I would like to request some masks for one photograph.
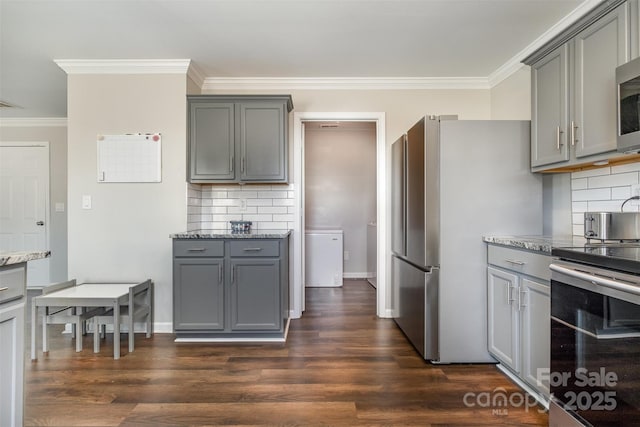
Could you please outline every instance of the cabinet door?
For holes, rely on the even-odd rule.
[[[174,330],[179,331],[224,330],[225,326],[224,317],[224,258],[179,258],[174,260]]]
[[[246,330],[279,330],[282,324],[280,282],[280,259],[244,259],[232,259],[230,263],[231,272],[230,285],[230,324],[231,330],[241,331]]]
[[[565,131],[568,119],[568,101],[569,97],[568,86],[568,54],[569,46],[565,44],[549,54],[532,66],[532,119],[531,152],[531,165],[534,167],[569,160],[569,151]]]
[[[547,375],[541,376],[539,371],[544,369],[547,374],[550,368],[550,292],[548,284],[539,283],[523,277],[520,284],[520,302],[522,309],[522,331],[521,337],[522,347],[522,378],[548,398],[549,394],[549,384]]]
[[[615,9],[574,37],[574,100],[572,120],[568,128],[570,145],[575,145],[575,157],[582,157],[616,150],[616,137],[617,133],[616,114],[615,68],[628,61],[630,56],[629,37],[629,7],[626,2]]]
[[[488,350],[494,356],[517,373],[520,371],[519,352],[519,322],[517,306],[518,280],[517,275],[488,266]]]
[[[24,343],[25,305],[24,301],[0,308],[0,342],[2,346],[0,350],[0,426],[23,426],[23,405],[24,395],[23,391],[24,359]]]
[[[286,140],[285,136],[287,119],[286,112],[286,104],[282,102],[244,102],[239,104],[239,127],[238,131],[240,136],[240,178],[244,181],[259,181],[282,182],[286,181],[287,166],[286,157]]]
[[[192,102],[189,108],[189,174],[191,182],[203,182],[221,180],[227,181],[235,179],[235,144],[234,103],[214,103]]]

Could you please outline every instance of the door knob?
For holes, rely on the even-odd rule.
[[[36,224],[38,226],[42,226],[44,225],[44,221],[37,221]]]

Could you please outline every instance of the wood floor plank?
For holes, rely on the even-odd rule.
[[[197,426],[228,425],[435,426],[546,425],[548,417],[538,406],[498,408],[484,407],[464,397],[471,393],[492,393],[523,394],[520,389],[491,364],[453,365],[434,365],[422,360],[392,319],[378,319],[375,314],[375,290],[367,282],[348,280],[342,288],[310,288],[306,290],[308,308],[301,319],[292,320],[287,343],[230,344],[210,343],[175,343],[173,334],[157,334],[148,339],[137,333],[135,352],[128,353],[124,334],[121,360],[112,360],[113,338],[108,334],[99,354],[92,353],[92,336],[83,337],[84,351],[76,353],[74,340],[51,327],[51,351],[34,362],[26,360],[26,387],[25,426]]]

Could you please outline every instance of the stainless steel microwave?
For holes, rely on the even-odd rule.
[[[635,59],[616,68],[617,106],[617,151],[622,152],[636,152],[640,151],[640,58]]]

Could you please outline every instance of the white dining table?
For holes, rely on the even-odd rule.
[[[90,307],[113,308],[114,342],[113,359],[120,359],[120,306],[129,304],[129,291],[132,286],[138,285],[138,283],[83,283],[33,298],[32,307],[32,359],[35,359],[37,314],[38,308],[51,307],[75,307],[84,309]],[[46,321],[43,325],[43,351],[46,351]]]

